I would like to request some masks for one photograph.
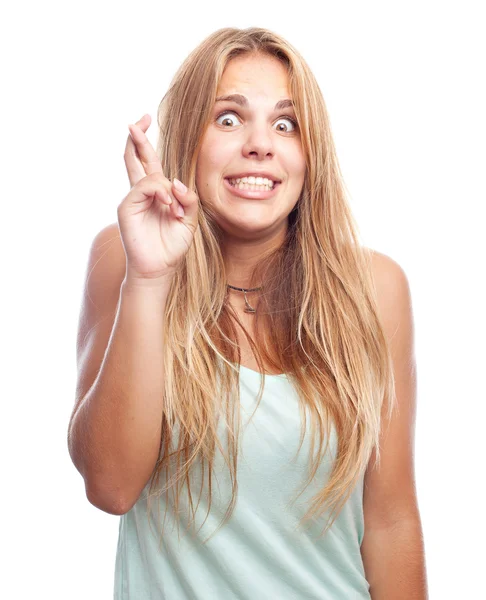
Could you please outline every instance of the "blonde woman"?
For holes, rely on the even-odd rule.
[[[224,28],[212,34],[193,50],[178,71],[158,109],[159,140],[155,151],[145,135],[151,121],[148,114],[131,127],[124,156],[131,189],[118,207],[118,222],[103,229],[95,238],[90,252],[78,337],[79,376],[68,438],[71,458],[84,479],[88,500],[101,510],[120,516],[115,575],[115,599],[306,600],[415,600],[427,598],[422,529],[415,488],[413,459],[416,382],[410,290],[403,270],[392,258],[359,245],[357,230],[347,203],[324,100],[313,74],[299,53],[279,35],[263,28]]]

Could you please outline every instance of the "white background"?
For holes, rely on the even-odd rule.
[[[1,447],[3,486],[1,539],[6,558],[2,561],[2,598],[111,599],[119,517],[99,511],[86,500],[83,480],[69,458],[66,439],[76,383],[75,344],[82,288],[90,243],[99,230],[117,219],[116,209],[129,189],[123,158],[128,126],[147,112],[156,120],[156,109],[174,73],[190,51],[212,32],[222,27],[265,26],[286,37],[302,54],[317,77],[329,111],[337,150],[354,211],[366,244],[398,261],[409,277],[414,309],[418,371],[418,405],[416,431],[416,479],[425,539],[430,598],[439,600],[479,598],[484,592],[485,500],[480,488],[484,478],[485,396],[483,379],[485,326],[484,259],[485,148],[484,29],[480,2],[354,2],[242,3],[212,2],[192,6],[179,2],[13,2],[1,16],[2,92],[1,96],[2,236],[2,392]],[[155,145],[155,125],[147,133]]]

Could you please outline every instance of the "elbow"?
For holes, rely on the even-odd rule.
[[[120,516],[127,513],[132,508],[134,503],[127,502],[121,495],[111,494],[93,488],[86,485],[86,495],[89,502],[97,508],[109,514]]]

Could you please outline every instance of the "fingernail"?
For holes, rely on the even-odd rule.
[[[173,181],[174,185],[179,192],[184,194],[185,193],[187,192],[187,187],[181,182],[178,179],[174,178]]]
[[[183,207],[180,205],[179,205],[176,210],[176,212],[177,216],[182,217],[185,215]]]

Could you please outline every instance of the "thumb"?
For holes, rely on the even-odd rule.
[[[194,218],[197,214],[198,210],[199,199],[197,194],[191,190],[188,189],[182,182],[175,178],[172,180],[172,192],[174,193],[175,197],[182,207],[184,211],[184,215],[190,218]]]

